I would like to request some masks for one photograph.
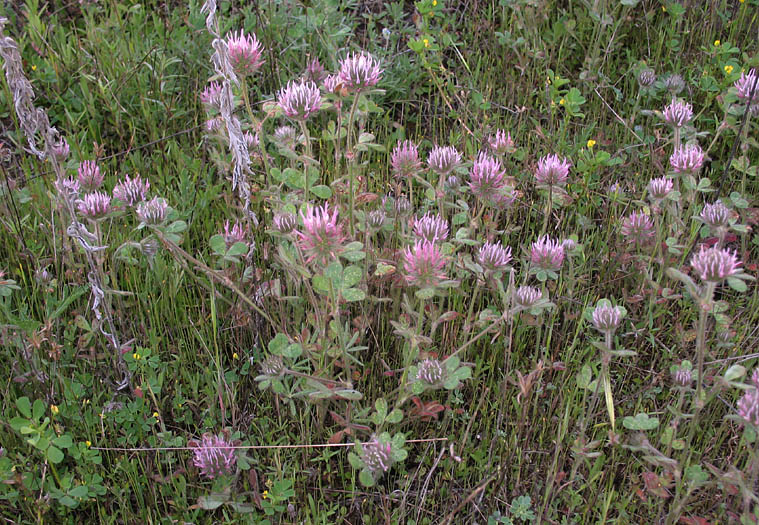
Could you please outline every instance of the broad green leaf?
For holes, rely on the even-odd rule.
[[[623,419],[623,426],[628,429],[633,430],[651,430],[658,427],[659,423],[658,418],[651,417],[644,413],[638,413],[635,417],[628,416]]]
[[[47,457],[52,463],[57,464],[64,460],[64,455],[62,451],[54,446],[49,446],[46,453]]]
[[[16,400],[16,405],[19,411],[24,417],[28,419],[32,417],[31,403],[28,397],[24,396]]]
[[[358,288],[349,288],[341,290],[341,294],[346,301],[351,302],[360,301],[365,299],[366,295],[364,291]]]
[[[213,252],[218,255],[224,255],[226,251],[226,243],[223,236],[220,234],[216,234],[209,239],[209,244]]]
[[[332,195],[332,190],[327,186],[323,185],[319,185],[309,189],[310,191],[320,198],[325,200],[330,198]]]

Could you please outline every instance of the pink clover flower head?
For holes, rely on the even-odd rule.
[[[308,205],[305,211],[301,211],[300,215],[304,225],[304,231],[296,231],[297,241],[299,247],[304,254],[308,263],[315,262],[320,265],[325,266],[342,252],[345,238],[342,227],[338,222],[338,211],[336,207],[331,211],[326,203],[321,208]]]
[[[69,145],[65,138],[61,137],[52,147],[51,152],[54,158],[59,161],[65,161],[69,154],[70,150]]]
[[[692,105],[673,98],[670,104],[664,108],[663,114],[665,122],[674,128],[681,128],[690,122],[693,117]]]
[[[362,51],[359,53],[353,53],[348,55],[341,61],[338,75],[340,81],[347,90],[354,92],[359,92],[373,87],[379,82],[382,73],[379,62],[366,52]]]
[[[647,88],[653,85],[656,80],[656,74],[654,70],[650,69],[643,69],[638,76],[638,81],[641,88]]]
[[[377,475],[389,471],[394,461],[392,457],[392,449],[390,443],[382,443],[375,435],[370,441],[361,445],[361,453],[360,458],[366,467],[373,475]]]
[[[754,426],[759,426],[759,389],[756,387],[747,389],[743,396],[737,401],[737,411],[739,416],[744,420],[746,424],[750,424]]]
[[[672,180],[665,177],[660,178],[655,178],[650,180],[648,186],[648,193],[651,199],[658,202],[666,198],[669,193],[673,190],[673,184]]]
[[[560,159],[557,155],[553,154],[542,157],[539,161],[535,173],[535,177],[538,184],[544,186],[558,186],[563,187],[567,181],[569,170],[573,164],[566,158]]]
[[[227,436],[204,434],[199,442],[194,440],[188,442],[188,444],[193,450],[193,463],[200,470],[201,474],[210,479],[233,474],[237,460],[236,452],[233,444]]]
[[[285,125],[286,126],[281,126],[275,129],[273,136],[273,140],[282,146],[289,149],[293,149],[295,146],[297,141],[297,137],[295,129],[293,127]]]
[[[515,144],[509,132],[499,129],[498,129],[495,134],[488,138],[488,145],[491,151],[496,155],[503,158],[505,155],[514,153],[516,150]]]
[[[104,178],[96,162],[87,160],[87,161],[80,162],[78,170],[78,179],[81,187],[88,191],[96,190],[102,185]]]
[[[397,145],[394,149],[391,155],[391,164],[393,173],[397,177],[408,177],[414,175],[419,169],[421,165],[417,146],[409,139],[404,141],[399,141]]]
[[[100,192],[87,193],[77,204],[77,210],[81,215],[90,219],[98,219],[104,217],[111,210],[110,205],[111,197],[104,193]]]
[[[250,150],[255,150],[259,148],[259,137],[258,133],[252,133],[249,131],[243,132],[243,139],[249,151]]]
[[[137,204],[136,209],[136,213],[139,220],[146,225],[157,225],[162,223],[165,221],[168,209],[168,202],[164,199],[159,197],[155,197],[148,201],[142,201]]]
[[[382,209],[375,209],[370,212],[367,217],[367,222],[369,227],[378,230],[383,226],[386,218],[386,212]]]
[[[415,234],[419,239],[429,241],[433,243],[445,241],[448,237],[449,233],[449,229],[447,221],[440,216],[427,213],[423,216],[415,220],[413,228]]]
[[[445,176],[451,173],[461,162],[461,154],[453,147],[449,146],[445,147],[435,146],[429,154],[427,163],[430,169],[431,169],[439,175]]]
[[[614,333],[620,325],[625,313],[624,309],[618,306],[612,306],[611,304],[603,303],[597,306],[592,313],[592,322],[595,328],[600,332],[605,334],[610,333]]]
[[[477,261],[486,271],[495,272],[504,270],[512,259],[512,254],[510,246],[504,248],[499,240],[494,243],[486,242],[480,247],[476,257]]]
[[[284,89],[280,90],[278,97],[278,104],[286,115],[295,120],[305,121],[319,110],[321,106],[321,94],[316,84],[310,81],[301,80],[300,82],[290,81]]]
[[[56,189],[62,196],[67,197],[74,197],[79,195],[80,191],[80,183],[78,178],[69,177],[65,178],[56,180],[55,185]]]
[[[412,205],[408,199],[405,195],[401,195],[393,200],[393,211],[397,217],[404,217],[410,214],[412,210]]]
[[[565,257],[564,245],[559,241],[550,239],[548,235],[544,235],[536,241],[532,243],[530,251],[530,258],[531,264],[540,270],[559,271],[562,265]]]
[[[517,305],[525,308],[529,308],[533,306],[542,299],[542,291],[537,288],[529,286],[521,286],[516,290],[514,298]]]
[[[702,244],[699,252],[694,255],[691,261],[691,265],[700,279],[704,281],[718,283],[729,277],[740,274],[742,262],[738,259],[736,254],[727,249],[722,249],[715,247],[708,248]]]
[[[212,133],[219,131],[221,128],[222,120],[219,116],[211,119],[206,120],[205,127],[207,132]]]
[[[752,111],[757,111],[759,108],[759,76],[756,70],[752,68],[748,74],[742,71],[740,78],[733,84],[736,89],[738,98],[745,104],[750,104]]]
[[[127,175],[125,180],[115,186],[113,192],[113,196],[129,206],[134,206],[139,202],[145,200],[150,186],[149,181],[141,179],[140,175],[136,175],[134,179],[132,179]]]
[[[665,78],[664,83],[665,88],[672,94],[675,95],[681,92],[685,87],[685,82],[681,75],[674,73],[672,73]]]
[[[670,165],[676,173],[685,173],[694,174],[698,173],[702,166],[704,161],[704,153],[698,144],[687,144],[679,146],[670,157]]]
[[[244,77],[253,75],[260,67],[263,63],[262,56],[263,47],[255,34],[246,34],[241,30],[239,34],[231,33],[227,38],[227,46],[229,61],[235,73],[240,76]]]
[[[225,223],[223,232],[221,233],[224,239],[227,248],[229,248],[239,241],[247,244],[247,233],[244,226],[239,221],[235,221],[234,225],[230,225],[229,219]]]
[[[432,242],[427,240],[417,240],[415,244],[404,249],[404,268],[406,275],[406,280],[409,285],[416,286],[420,288],[432,288],[438,286],[441,282],[447,278],[446,274],[444,270],[447,261],[438,246]]]
[[[570,238],[566,239],[562,241],[562,246],[566,254],[567,253],[573,251],[577,246],[577,242]]]
[[[342,86],[342,82],[340,79],[339,75],[327,75],[325,79],[323,80],[322,85],[325,91],[326,92],[332,94],[338,94],[341,86]]]
[[[275,215],[273,219],[274,228],[280,233],[285,234],[292,232],[295,228],[297,224],[297,218],[294,214],[287,212],[283,212]]]
[[[721,200],[717,200],[714,204],[706,204],[700,214],[700,219],[706,224],[714,228],[722,228],[727,227],[730,216],[730,210],[723,204]]]
[[[203,104],[207,106],[212,108],[219,109],[221,100],[222,86],[217,82],[210,82],[200,94],[200,99]]]
[[[328,74],[324,68],[321,64],[318,58],[313,58],[307,65],[303,76],[305,80],[312,82],[318,85],[326,78]]]
[[[504,173],[500,161],[493,157],[485,153],[480,153],[472,166],[470,173],[470,181],[469,186],[473,195],[480,199],[487,200],[500,193],[505,188]]]
[[[679,387],[686,388],[690,386],[693,380],[693,376],[692,369],[680,365],[672,375],[673,382]]]
[[[417,364],[417,374],[416,379],[425,383],[431,386],[435,386],[444,382],[445,378],[445,369],[438,359],[429,358]]]
[[[655,235],[654,224],[650,217],[642,210],[633,213],[623,219],[621,227],[621,234],[625,237],[627,242],[637,246],[641,246],[646,244],[652,240]]]

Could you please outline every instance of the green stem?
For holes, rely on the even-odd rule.
[[[309,133],[305,121],[301,120],[299,122],[301,130],[303,134],[306,145],[306,158],[303,163],[304,171],[304,202],[308,202],[309,186],[309,178],[308,173],[310,164],[313,157]]]
[[[249,98],[247,83],[245,77],[242,77],[241,89],[247,113],[250,120],[251,126],[255,125],[259,141],[259,149],[264,167],[264,183],[268,185],[269,166],[265,146],[265,135],[263,131],[263,123],[265,119],[260,122],[256,119],[253,113]]]
[[[349,192],[350,214],[350,223],[351,235],[353,235],[355,227],[354,222],[354,195],[355,175],[354,171],[355,163],[355,159],[352,150],[352,135],[355,112],[360,95],[360,93],[356,93],[353,100],[349,114],[349,118],[347,127],[346,148],[346,154],[348,157],[347,161],[349,180]]]
[[[705,286],[704,297],[698,302],[699,310],[699,316],[697,328],[697,336],[698,376],[697,390],[695,402],[697,412],[703,407],[702,397],[705,349],[706,331],[706,323],[708,314],[711,310],[713,294],[717,284],[712,282],[707,282]]]

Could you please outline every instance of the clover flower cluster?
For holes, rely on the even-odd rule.
[[[290,81],[287,86],[280,91],[278,97],[278,103],[285,115],[295,120],[304,121],[317,112],[321,106],[321,94],[316,84],[310,81],[303,80],[299,82]]]
[[[397,145],[394,149],[391,155],[391,163],[393,174],[397,177],[408,177],[414,175],[420,168],[421,164],[417,146],[412,141],[407,140],[403,141],[399,141]]]
[[[159,225],[165,221],[168,209],[168,202],[164,199],[159,197],[155,197],[150,200],[139,202],[136,207],[136,213],[139,220],[146,225]]]
[[[373,436],[369,442],[362,444],[361,454],[360,459],[371,473],[375,475],[389,471],[394,462],[392,456],[392,448],[390,443],[383,443],[375,436]]]
[[[704,162],[704,153],[698,144],[689,144],[679,146],[670,157],[670,164],[674,171],[679,174],[697,174],[700,170]]]
[[[748,424],[759,427],[759,369],[755,369],[750,380],[751,386],[737,402],[737,407],[738,415]]]
[[[454,147],[450,146],[443,147],[439,146],[435,146],[429,154],[427,162],[430,169],[441,176],[447,176],[456,168],[461,164],[461,155]]]
[[[655,178],[650,180],[648,186],[648,194],[650,198],[654,203],[658,203],[665,199],[673,189],[673,184],[672,180],[665,177],[660,178]]]
[[[665,122],[674,128],[681,128],[690,122],[693,117],[692,105],[676,99],[673,99],[669,105],[665,107],[663,114]]]
[[[616,331],[624,317],[625,311],[622,307],[617,306],[613,306],[609,304],[601,304],[596,307],[592,313],[592,322],[594,327],[600,332],[604,334],[612,334]]]
[[[81,188],[87,191],[93,191],[99,189],[104,180],[104,176],[102,175],[99,167],[95,161],[84,161],[79,163],[78,172],[78,180]]]
[[[237,460],[234,445],[226,436],[219,436],[208,434],[204,434],[200,441],[192,440],[187,443],[193,450],[193,463],[200,470],[201,474],[210,479],[230,475],[234,472]]]
[[[742,262],[740,261],[735,253],[727,249],[722,249],[715,247],[708,248],[702,244],[700,250],[693,257],[691,261],[691,265],[701,280],[709,282],[718,283],[730,277],[740,274]]]
[[[316,207],[309,205],[305,211],[301,211],[300,215],[303,222],[303,231],[296,231],[297,242],[308,263],[314,262],[325,266],[342,252],[342,247],[345,237],[342,227],[338,220],[338,212],[337,208],[330,210],[329,205],[325,204],[321,207]]]
[[[556,154],[553,154],[542,157],[539,161],[535,173],[535,178],[538,184],[542,186],[557,186],[561,187],[565,186],[568,178],[569,169],[571,168],[571,162],[566,158],[560,159]]]
[[[482,266],[485,271],[495,272],[504,270],[512,259],[511,247],[503,247],[499,240],[494,243],[486,242],[479,248],[476,258],[478,263]]]
[[[262,54],[263,48],[255,34],[245,34],[242,30],[237,34],[233,32],[228,37],[226,42],[227,46],[227,52],[230,64],[237,75],[242,77],[251,76],[258,70],[263,63]]]
[[[404,265],[405,277],[408,284],[422,288],[430,288],[438,286],[442,281],[446,279],[446,274],[444,270],[447,260],[438,246],[433,242],[426,240],[419,240],[413,245],[404,249]]]
[[[142,180],[139,174],[132,179],[127,175],[124,181],[119,182],[114,188],[113,192],[113,196],[120,201],[130,206],[135,206],[137,203],[146,199],[150,184],[147,180]]]
[[[536,241],[532,243],[530,250],[530,261],[533,266],[540,270],[557,271],[561,268],[565,257],[565,252],[564,243],[551,239],[548,235],[544,235]]]
[[[492,153],[500,157],[503,157],[516,151],[516,146],[509,132],[499,129],[497,129],[495,134],[488,138],[488,145]]]
[[[523,285],[516,289],[514,296],[515,303],[522,308],[529,308],[535,305],[542,299],[543,295],[542,291],[539,289],[534,287]]]
[[[643,210],[634,212],[622,220],[621,231],[627,242],[636,246],[642,246],[647,244],[654,238],[655,234],[653,221]]]
[[[433,243],[445,241],[448,238],[449,232],[448,222],[438,215],[428,213],[423,216],[415,220],[413,228],[414,233],[419,239],[429,241]]]
[[[382,73],[379,62],[366,52],[362,51],[359,53],[353,53],[348,55],[341,61],[338,76],[339,80],[346,89],[353,92],[360,92],[375,86],[380,80]]]
[[[483,152],[481,152],[472,166],[470,173],[470,181],[469,186],[473,195],[480,199],[488,202],[494,197],[505,192],[506,186],[504,175],[501,164],[499,160]]]

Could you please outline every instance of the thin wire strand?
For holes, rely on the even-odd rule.
[[[354,443],[341,443],[337,444],[323,444],[301,445],[260,445],[232,446],[218,447],[225,449],[292,449],[315,448],[348,447],[354,446]],[[186,447],[141,447],[133,448],[111,447],[90,447],[91,450],[112,451],[137,452],[158,451],[189,450],[195,450],[197,447],[184,446]],[[405,443],[418,443],[429,442],[448,441],[448,438],[441,438],[418,439],[410,440],[406,440]],[[368,442],[360,444],[365,445],[369,443]]]

